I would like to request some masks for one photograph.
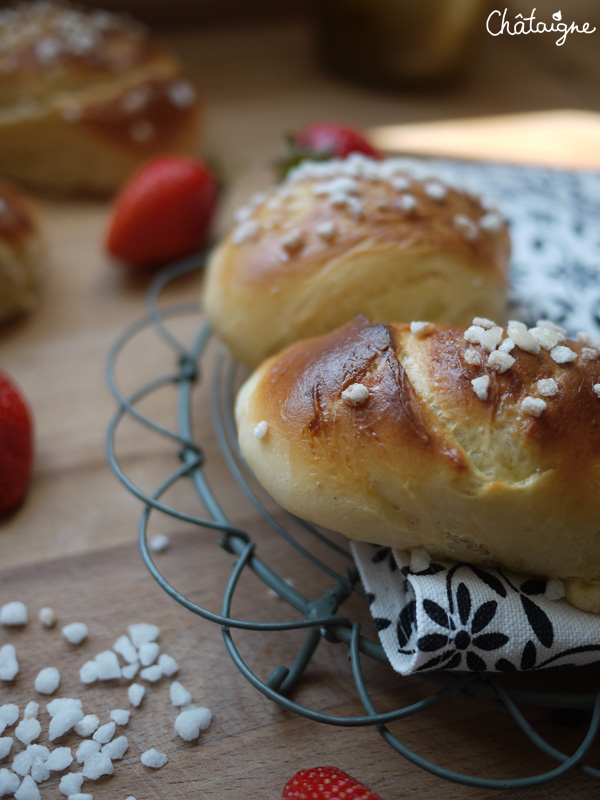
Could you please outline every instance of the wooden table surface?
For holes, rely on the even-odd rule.
[[[116,406],[105,383],[106,354],[123,329],[143,314],[148,280],[129,278],[109,263],[101,246],[109,206],[103,202],[40,199],[47,231],[48,250],[43,301],[35,312],[0,332],[0,365],[22,386],[32,405],[36,427],[36,462],[30,491],[23,507],[0,524],[0,605],[15,599],[27,603],[31,621],[22,629],[0,628],[0,644],[15,643],[22,670],[13,684],[0,684],[0,702],[24,704],[35,696],[33,679],[41,667],[58,666],[62,677],[60,695],[78,697],[105,722],[112,707],[128,707],[125,684],[83,686],[77,677],[80,664],[106,648],[135,621],[159,624],[161,649],[175,656],[181,667],[179,677],[197,704],[211,707],[215,719],[197,743],[187,744],[175,735],[167,679],[151,687],[127,727],[130,749],[112,777],[83,785],[98,800],[145,799],[278,800],[285,782],[298,768],[330,762],[350,771],[386,798],[489,798],[498,793],[441,781],[394,754],[373,729],[328,726],[295,716],[268,701],[241,676],[227,654],[219,627],[196,616],[166,595],[147,572],[136,544],[141,505],[116,479],[107,463],[104,437]],[[169,38],[205,89],[206,131],[202,152],[218,158],[230,183],[219,223],[223,229],[235,204],[272,180],[268,166],[278,153],[281,133],[315,117],[339,118],[366,127],[564,108],[596,111],[598,63],[587,48],[575,62],[574,50],[562,51],[570,69],[556,71],[558,52],[547,56],[516,42],[489,41],[468,79],[449,91],[425,94],[371,90],[346,84],[323,74],[312,59],[307,28],[298,22],[270,26],[173,34]],[[488,777],[515,777],[554,766],[528,746],[513,724],[488,701],[460,697],[394,727],[406,746],[446,767]],[[217,535],[156,515],[150,531],[170,534],[170,549],[154,557],[171,581],[195,602],[218,612],[233,558],[217,546]],[[323,580],[303,564],[291,561],[288,551],[263,528],[219,457],[205,395],[196,400],[196,434],[208,452],[211,482],[233,522],[256,532],[260,552],[309,597],[322,590]],[[322,646],[295,698],[334,716],[360,714],[344,646]],[[118,435],[119,460],[138,486],[150,491],[178,465],[176,447],[133,423],[125,423]],[[119,363],[118,379],[127,392],[174,365],[172,353],[151,333],[137,338]],[[410,704],[435,688],[423,679],[401,679],[385,667],[369,661],[364,671],[378,709]],[[244,655],[262,678],[294,656],[298,635],[246,632],[237,637]],[[292,613],[256,579],[244,578],[235,597],[234,612],[248,619],[284,619]],[[545,711],[530,714],[555,743],[571,753],[583,735],[582,728],[560,725]],[[597,798],[600,788],[589,779],[573,773],[552,789],[565,798]],[[144,404],[144,410],[165,425],[174,425],[173,392],[166,390]],[[166,302],[197,301],[202,283],[198,275],[184,278],[166,292]],[[75,620],[88,623],[90,638],[76,649],[62,638],[59,626]],[[196,514],[200,507],[188,480],[167,496],[176,507]],[[139,764],[140,754],[151,746],[168,753],[169,763],[155,773]],[[60,617],[56,630],[43,630],[36,619],[40,607],[51,605]],[[202,321],[198,310],[176,324],[179,335],[189,338]],[[59,798],[58,777],[44,784],[43,798]],[[517,791],[518,798],[543,798],[549,788]],[[357,602],[352,612],[368,626],[368,612]],[[578,676],[560,676],[561,683],[579,682]]]

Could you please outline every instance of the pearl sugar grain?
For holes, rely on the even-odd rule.
[[[0,609],[0,624],[7,626],[17,626],[26,625],[28,621],[28,614],[25,604],[19,601],[14,601],[3,605]]]
[[[11,681],[15,678],[19,671],[19,665],[16,656],[14,645],[8,643],[0,647],[0,681]]]
[[[200,707],[191,707],[180,712],[175,722],[175,729],[178,735],[186,741],[191,741],[199,737],[200,731],[208,728],[212,719],[212,713],[208,708]]]
[[[35,679],[34,686],[37,692],[47,695],[51,695],[57,690],[60,683],[60,672],[54,667],[46,667],[39,672]]]
[[[168,761],[166,754],[160,752],[153,748],[151,748],[143,753],[140,760],[142,764],[148,767],[156,769],[162,768]]]
[[[89,633],[88,626],[84,623],[78,622],[74,622],[62,627],[62,633],[68,642],[74,645],[78,645],[86,639]]]
[[[188,705],[192,699],[190,692],[178,681],[173,681],[170,686],[170,697],[172,705],[176,707]]]

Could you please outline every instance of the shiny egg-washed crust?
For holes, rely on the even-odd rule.
[[[38,213],[30,198],[24,193],[5,183],[0,182],[0,323],[32,309],[38,303],[40,284],[40,269],[43,256],[43,238]]]
[[[139,165],[153,155],[167,151],[193,153],[198,143],[199,105],[194,86],[183,76],[180,62],[148,36],[144,29],[127,18],[59,3],[22,4],[0,11],[0,174],[33,187],[64,193],[108,193],[116,190]]]
[[[459,214],[476,223],[487,213],[476,197],[448,187],[442,202],[427,195],[422,181],[412,180],[408,190],[416,208],[403,212],[394,205],[400,195],[388,181],[357,178],[364,213],[357,218],[349,208],[335,207],[328,198],[314,194],[316,180],[301,180],[289,184],[284,191],[273,189],[248,218],[261,228],[256,238],[236,244],[234,228],[210,257],[203,306],[213,326],[237,359],[252,366],[295,341],[327,332],[361,314],[380,322],[420,319],[464,325],[476,315],[504,320],[510,243],[505,223],[495,232],[479,230],[475,239],[468,239],[453,221]],[[281,245],[294,230],[301,238],[300,246],[288,252]],[[322,223],[333,223],[336,232],[326,239],[317,232]]]
[[[600,399],[592,389],[600,380],[600,362],[579,357],[570,364],[557,364],[545,349],[535,355],[514,348],[514,367],[499,375],[484,365],[468,365],[462,354],[473,347],[463,339],[464,328],[435,327],[425,336],[412,335],[409,325],[382,325],[358,318],[335,332],[293,346],[264,363],[242,386],[235,405],[241,451],[261,483],[286,510],[356,539],[406,549],[423,548],[435,557],[500,566],[522,573],[564,579],[569,601],[587,610],[600,611]],[[536,381],[554,377],[560,389],[537,418],[519,408],[525,395],[539,397]],[[355,406],[343,402],[342,392],[356,382],[369,390],[367,401]],[[488,400],[480,400],[472,388],[471,379],[490,374]],[[256,424],[265,420],[268,433],[258,440],[253,434]],[[568,341],[564,344],[581,354],[582,344]],[[488,354],[476,344],[483,358]]]

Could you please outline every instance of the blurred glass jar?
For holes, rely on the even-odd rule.
[[[449,82],[457,78],[469,62],[477,35],[485,32],[485,12],[488,8],[488,0],[315,0],[313,7],[319,56],[325,65],[342,76],[388,85],[437,85]]]

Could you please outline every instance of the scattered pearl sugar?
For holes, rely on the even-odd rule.
[[[176,707],[188,705],[192,699],[191,693],[178,681],[173,681],[170,686],[170,697],[172,705]]]
[[[123,667],[121,671],[123,677],[129,680],[133,679],[137,673],[139,669],[139,663],[131,663],[133,664],[128,664]]]
[[[558,385],[555,379],[550,378],[548,379],[541,379],[537,381],[537,387],[540,394],[545,397],[553,396],[557,394],[559,390]]]
[[[128,626],[128,629],[130,638],[134,646],[138,648],[143,644],[147,642],[152,642],[157,640],[160,632],[158,626],[147,623],[139,623]]]
[[[472,344],[481,344],[481,337],[485,331],[483,327],[475,325],[470,325],[465,331],[463,335],[465,340]]]
[[[40,722],[35,718],[31,718],[27,719],[23,719],[16,728],[15,735],[23,744],[28,745],[41,735],[42,730]]]
[[[556,578],[552,578],[547,581],[544,594],[544,598],[551,601],[563,599],[565,596],[565,586],[562,580]]]
[[[138,661],[138,655],[136,647],[135,648],[128,636],[122,634],[115,642],[113,645],[113,650],[123,657],[129,664],[134,663]]]
[[[166,754],[160,752],[153,748],[151,748],[143,753],[140,760],[143,765],[156,769],[163,767],[168,761]]]
[[[25,604],[19,601],[14,601],[3,605],[0,609],[0,624],[7,626],[19,626],[27,624],[28,620],[27,610]]]
[[[64,771],[73,763],[73,757],[71,749],[68,747],[58,747],[51,751],[46,762],[46,764],[50,771]]]
[[[414,548],[410,554],[410,568],[411,572],[416,573],[422,572],[429,568],[431,561],[429,554],[422,548]]]
[[[35,679],[34,686],[39,693],[49,695],[53,694],[59,687],[61,678],[58,669],[54,667],[46,667],[39,672]]]
[[[490,329],[496,327],[496,323],[488,318],[478,317],[474,317],[472,321],[472,325],[481,327],[485,329]]]
[[[110,713],[110,717],[116,724],[120,726],[124,726],[128,724],[130,717],[130,711],[123,709],[113,709]]]
[[[440,183],[433,181],[429,181],[423,184],[424,191],[427,196],[437,201],[441,201],[446,198],[447,191],[446,187]]]
[[[487,362],[489,367],[499,373],[503,373],[512,367],[515,362],[515,358],[508,353],[498,350],[494,350],[489,356]]]
[[[475,393],[479,399],[484,401],[488,399],[488,393],[490,378],[488,375],[485,375],[471,380],[472,386]]]
[[[51,628],[55,625],[57,620],[57,616],[53,608],[49,607],[43,607],[39,613],[39,619],[42,625],[47,628]]]
[[[500,326],[495,326],[489,329],[484,329],[479,338],[480,343],[489,353],[496,349],[502,340],[503,330]]]
[[[34,756],[29,748],[17,754],[13,760],[11,766],[13,771],[22,777],[28,774],[30,771]]]
[[[296,229],[289,231],[281,241],[281,245],[285,251],[290,253],[298,250],[302,247],[304,238],[302,231]]]
[[[325,221],[316,226],[315,231],[320,237],[327,241],[333,239],[336,233],[336,227],[334,221],[328,220],[330,221]]]
[[[82,737],[89,737],[99,728],[99,718],[94,714],[86,714],[74,727],[76,733]]]
[[[466,363],[473,365],[481,365],[482,359],[480,353],[473,348],[470,348],[465,351],[463,356]]]
[[[522,411],[532,416],[539,417],[546,407],[545,401],[539,398],[535,398],[527,395],[521,402],[520,405]]]
[[[91,755],[84,761],[82,771],[83,777],[92,780],[96,780],[104,775],[112,775],[114,771],[114,767],[107,753],[99,752]]]
[[[68,797],[79,792],[83,782],[83,773],[70,772],[63,776],[60,781],[59,788],[60,792]]]
[[[122,759],[128,748],[128,740],[126,736],[122,735],[103,745],[102,752],[107,754],[112,761]]]
[[[78,645],[86,639],[89,633],[88,627],[85,623],[77,622],[73,622],[63,627],[62,630],[63,635],[72,645]]]
[[[37,718],[39,711],[39,703],[34,701],[30,701],[25,708],[24,714],[24,718]]]
[[[42,800],[38,786],[30,775],[26,775],[23,779],[19,788],[14,794],[15,800]]]
[[[53,741],[58,738],[71,729],[82,719],[84,715],[82,709],[71,708],[67,708],[58,712],[52,717],[49,728],[49,740]]]
[[[40,783],[48,779],[51,774],[46,762],[39,756],[33,758],[30,775],[36,783]]]
[[[20,777],[8,769],[4,768],[0,768],[0,797],[14,795],[20,784]]]
[[[512,339],[516,346],[525,351],[534,354],[538,354],[540,350],[540,344],[532,334],[522,323],[517,325],[513,323],[508,323],[507,332],[508,337]]]
[[[113,721],[111,721],[99,727],[93,735],[93,740],[105,744],[110,741],[113,737],[115,732],[116,727],[116,723]]]
[[[566,337],[563,331],[555,327],[543,323],[543,321],[538,321],[537,326],[529,329],[529,332],[534,339],[538,342],[541,347],[549,351],[559,344],[565,341]]]
[[[354,383],[343,390],[341,396],[344,403],[351,406],[358,406],[366,402],[370,395],[368,388],[364,384],[358,383]]]
[[[159,553],[163,552],[169,547],[170,541],[169,537],[164,534],[157,534],[150,538],[149,544],[149,548],[152,552]]]
[[[453,219],[454,225],[466,241],[473,241],[478,238],[479,230],[476,224],[471,218],[464,214],[455,214]]]
[[[8,703],[0,706],[0,723],[4,722],[6,727],[12,726],[19,719],[19,707],[13,703]]]
[[[417,205],[417,201],[415,197],[411,194],[403,194],[395,201],[394,205],[398,210],[409,213],[409,212],[414,211]]]
[[[170,677],[175,674],[179,671],[179,666],[177,662],[173,657],[165,653],[159,654],[158,664],[163,674]]]
[[[96,682],[99,674],[98,665],[95,661],[86,661],[79,670],[80,681],[85,684],[90,684]]]
[[[582,347],[581,351],[581,355],[584,360],[589,360],[591,361],[598,360],[600,353],[597,349],[586,347]]]
[[[122,677],[121,676],[121,667],[115,653],[109,650],[105,650],[95,656],[94,662],[96,662],[98,669],[98,678],[101,680],[110,680]]]
[[[128,698],[131,704],[135,707],[139,707],[142,701],[145,694],[145,688],[139,684],[133,682],[128,688]]]
[[[595,394],[600,398],[600,383],[595,383],[592,388]]]
[[[231,240],[233,244],[238,245],[242,244],[248,241],[252,241],[256,239],[260,230],[259,224],[255,220],[247,219],[240,222],[232,233]]]
[[[600,337],[586,332],[578,331],[576,335],[577,335],[577,340],[588,347],[597,350],[600,346]]]
[[[99,752],[100,752],[101,746],[100,742],[90,739],[86,739],[79,745],[75,756],[78,763],[83,763],[91,756]]]
[[[557,363],[566,363],[574,361],[578,355],[574,351],[569,348],[565,346],[558,345],[553,348],[550,352],[551,358]]]
[[[159,653],[159,645],[154,642],[148,642],[141,645],[139,649],[140,659],[142,666],[149,666],[154,664]]]
[[[508,337],[502,341],[498,348],[499,351],[505,353],[509,353],[513,350],[515,346],[515,342],[509,337]]]
[[[15,678],[19,671],[19,665],[16,656],[15,646],[9,643],[0,647],[0,680],[5,681],[11,681]]]
[[[423,336],[430,332],[434,327],[432,323],[425,321],[414,321],[410,323],[410,329],[412,334],[418,336]]]
[[[13,737],[0,737],[0,760],[6,758],[9,754],[11,750],[13,742]]]
[[[55,698],[46,705],[46,708],[50,716],[52,717],[61,712],[69,710],[82,710],[82,701],[77,698]]]
[[[253,435],[255,439],[260,439],[264,438],[268,431],[268,424],[264,419],[255,426],[253,431]]]
[[[180,712],[175,721],[175,729],[178,735],[186,741],[191,741],[199,736],[200,731],[208,728],[212,719],[212,713],[208,708],[202,707],[193,707]]]
[[[143,679],[153,683],[157,682],[162,676],[162,671],[158,665],[153,665],[144,668],[140,672],[140,677]]]

